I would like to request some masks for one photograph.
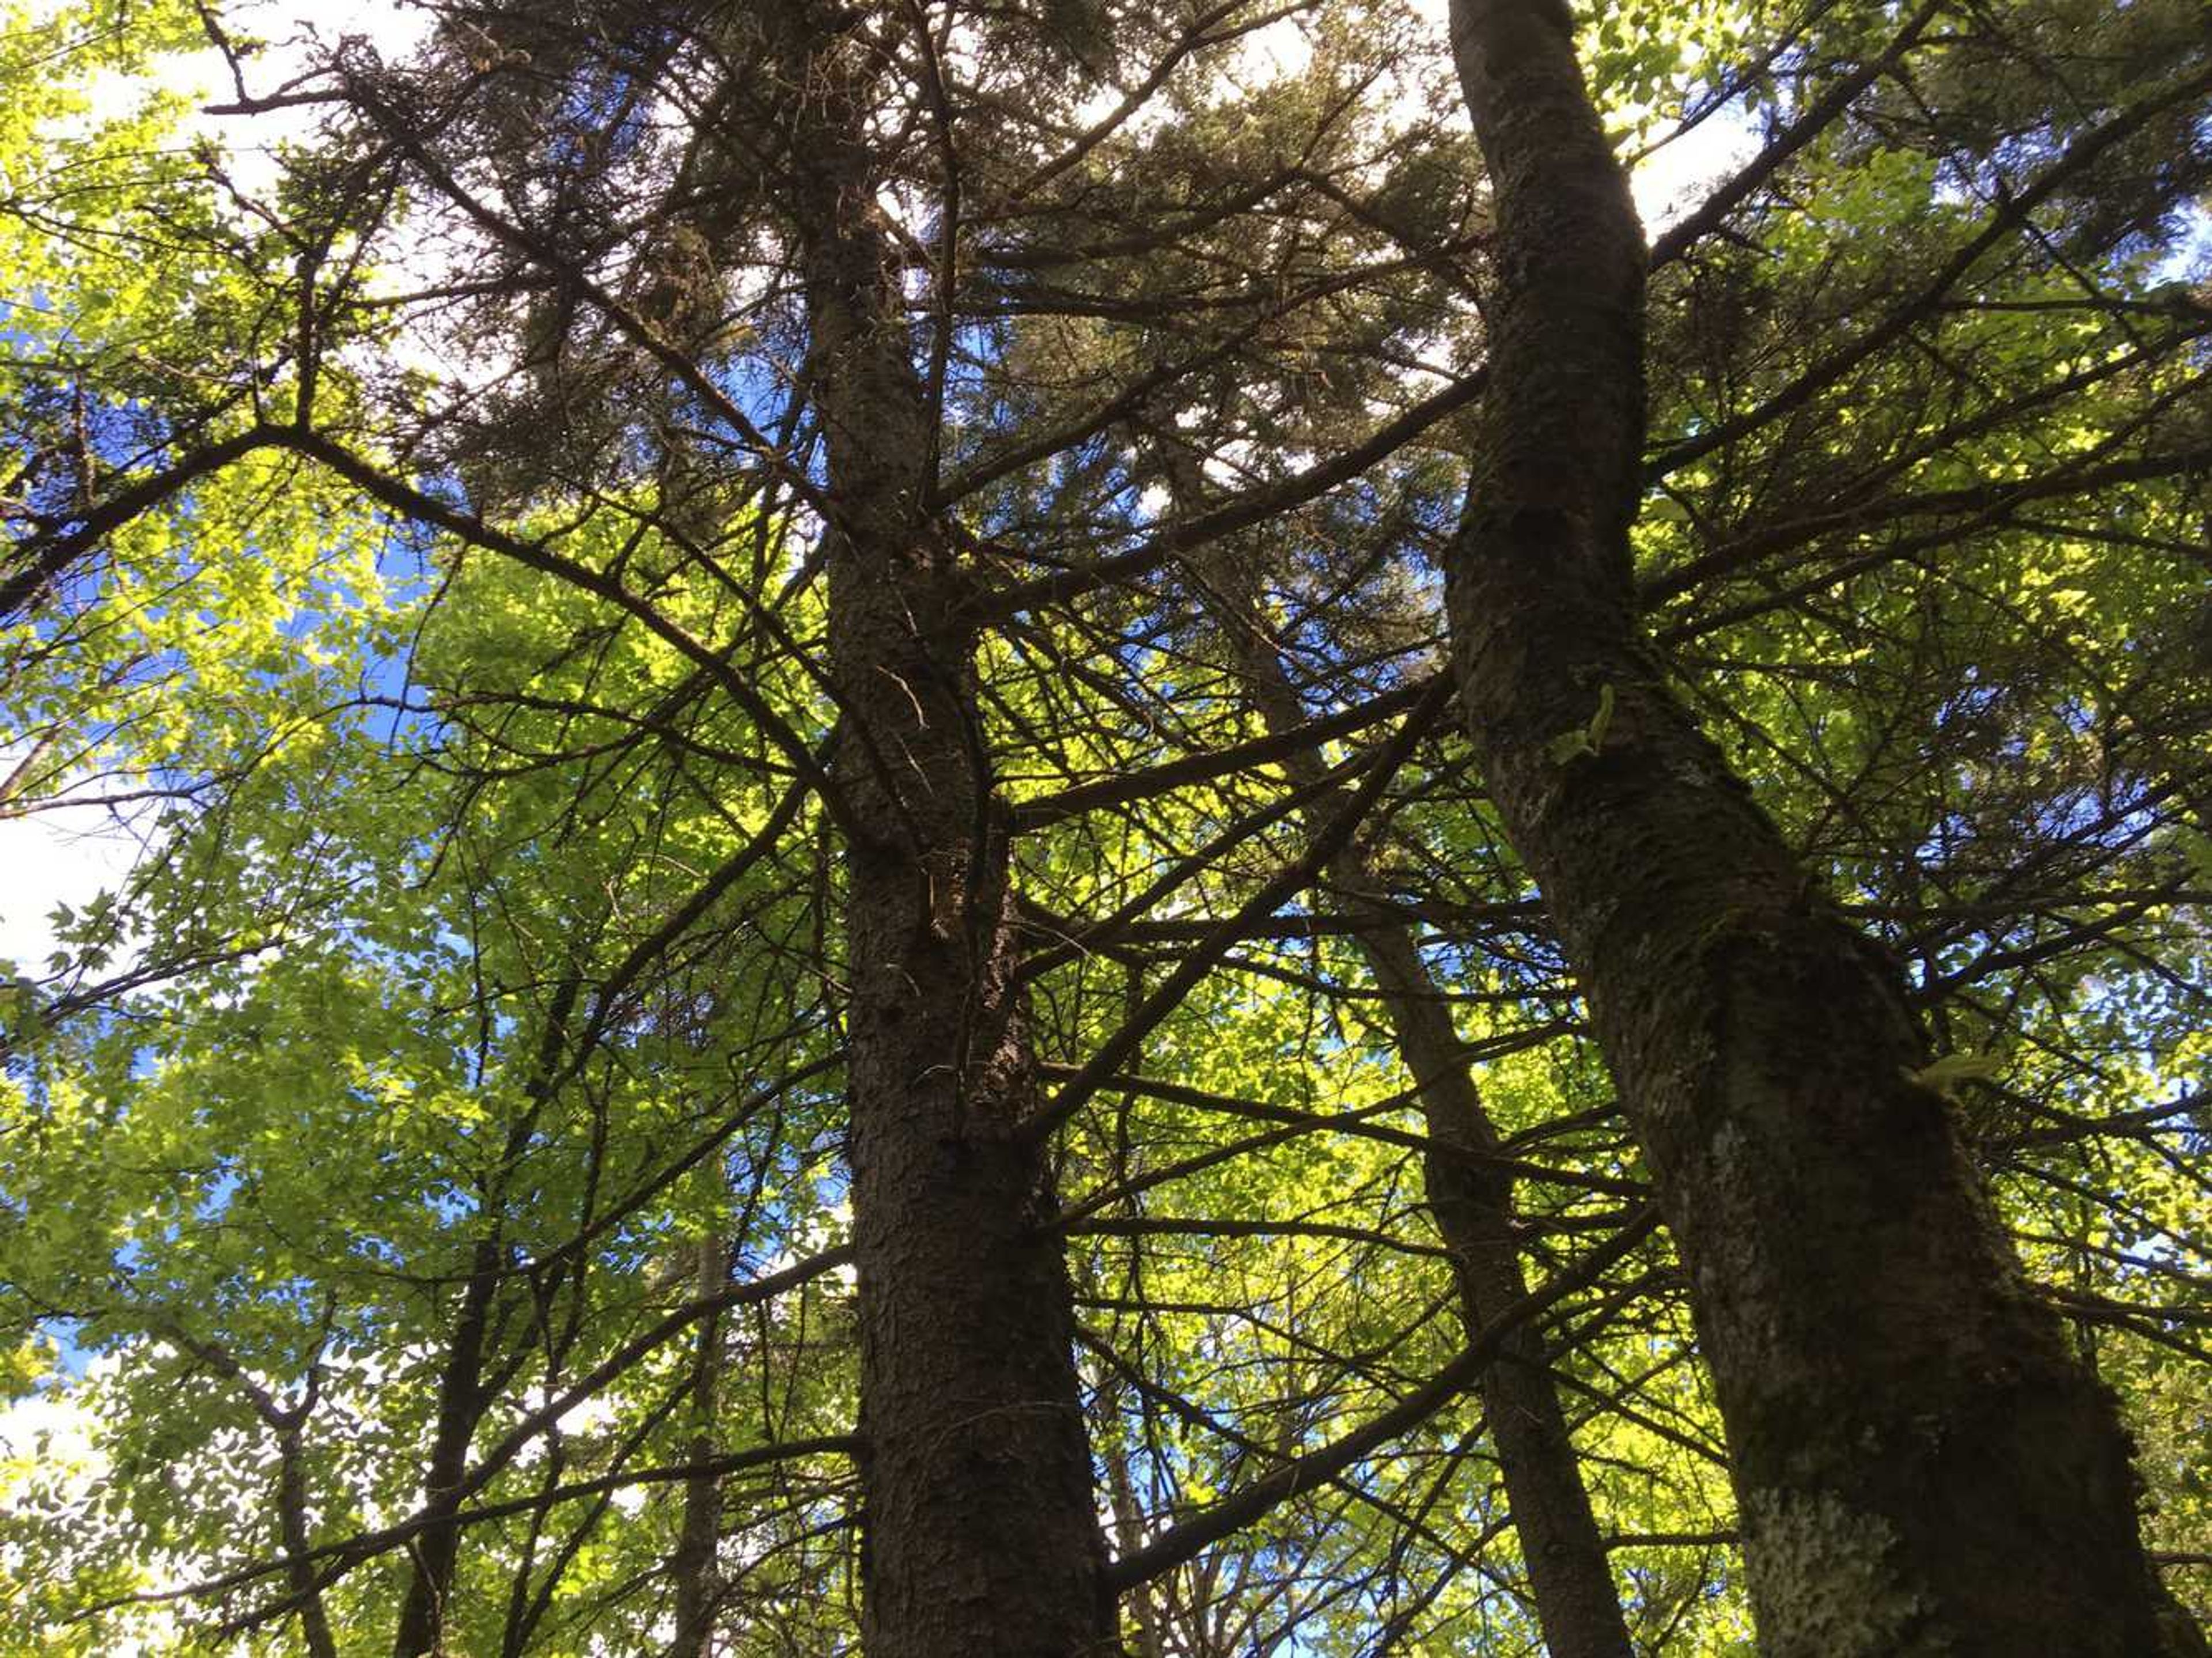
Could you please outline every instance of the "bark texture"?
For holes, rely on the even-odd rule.
[[[1692,1281],[1698,1327],[1726,1420],[1761,1650],[1784,1658],[2201,1654],[2203,1641],[2162,1594],[2140,1543],[2128,1445],[2108,1395],[2074,1363],[2055,1319],[2032,1297],[1938,1096],[1911,1080],[1929,1056],[1894,963],[1840,919],[1667,686],[1634,619],[1626,529],[1636,508],[1642,437],[1643,240],[1625,185],[1581,81],[1567,9],[1556,0],[1453,0],[1452,42],[1496,198],[1498,276],[1485,437],[1447,578],[1462,701],[1498,811],[1550,903]],[[1590,754],[1557,739],[1589,728],[1601,702],[1612,710]]]
[[[1330,861],[1328,878],[1341,904],[1378,918],[1356,935],[1403,1064],[1414,1080],[1428,1137],[1437,1147],[1424,1157],[1424,1179],[1440,1235],[1450,1254],[1464,1327],[1471,1341],[1490,1321],[1528,1294],[1515,1229],[1512,1175],[1483,1159],[1500,1148],[1447,1005],[1407,926],[1394,920],[1369,847],[1357,837]],[[1475,1382],[1498,1461],[1544,1640],[1553,1658],[1630,1658],[1633,1649],[1539,1328],[1525,1324],[1510,1330]],[[1210,584],[1251,703],[1273,736],[1300,729],[1308,719],[1268,631],[1256,576],[1231,556],[1210,572]],[[1172,496],[1185,514],[1202,508],[1204,490],[1195,459],[1175,451],[1170,440],[1165,456]],[[1282,762],[1293,784],[1311,788],[1323,774],[1318,755],[1306,749]],[[1316,801],[1308,820],[1325,820],[1343,805],[1342,794]]]
[[[932,411],[913,361],[896,253],[882,226],[864,135],[866,45],[795,4],[781,13],[779,67],[791,89],[788,144],[811,349],[805,367],[826,448],[831,664],[847,732],[837,773],[854,833],[848,861],[848,1056],[854,1236],[860,1291],[866,1542],[864,1642],[872,1658],[1060,1658],[1111,1649],[1115,1627],[1073,1353],[1073,1321],[1045,1147],[1024,1126],[1040,1100],[1014,965],[1008,814],[997,799],[978,714],[964,571],[924,508]]]

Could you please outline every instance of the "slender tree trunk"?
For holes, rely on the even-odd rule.
[[[305,1428],[319,1396],[322,1364],[320,1354],[311,1363],[302,1396],[292,1406],[280,1406],[276,1396],[220,1345],[195,1339],[179,1325],[171,1325],[168,1335],[183,1349],[237,1387],[260,1420],[275,1436],[278,1451],[277,1521],[286,1558],[285,1576],[293,1606],[301,1619],[302,1639],[310,1658],[337,1658],[337,1652],[313,1554],[314,1545],[308,1512],[311,1490],[307,1472]]]
[[[1477,1381],[1547,1649],[1557,1658],[1626,1658],[1633,1650],[1540,1332],[1533,1323],[1511,1330]],[[1400,926],[1362,934],[1361,949],[1376,982],[1404,1063],[1419,1086],[1429,1136],[1443,1149],[1426,1155],[1424,1175],[1439,1230],[1452,1256],[1468,1338],[1528,1293],[1514,1234],[1511,1177],[1479,1160],[1499,1144],[1468,1070],[1449,1013],[1409,935]],[[1340,868],[1336,879],[1356,899],[1376,892],[1371,870]]]
[[[668,1658],[705,1658],[709,1652],[718,1597],[717,1563],[722,1508],[720,1479],[703,1472],[686,1479],[678,1540],[670,1562],[675,1588],[675,1631]],[[694,1429],[689,1444],[690,1459],[696,1464],[705,1466],[716,1452],[714,1424],[719,1406],[726,1339],[719,1314],[710,1314],[700,1322],[689,1406]],[[694,1292],[703,1298],[723,1288],[729,1280],[729,1245],[721,1238],[701,1239],[691,1280]]]
[[[481,1212],[489,1218],[485,1234],[475,1243],[439,1383],[432,1440],[425,1470],[422,1516],[428,1522],[409,1544],[412,1569],[403,1600],[394,1648],[395,1658],[419,1658],[441,1650],[459,1558],[460,1531],[457,1523],[471,1447],[489,1404],[513,1374],[514,1362],[490,1363],[495,1310],[503,1278],[506,1180],[527,1146],[548,1097],[581,983],[572,975],[561,981],[551,999],[526,1091],[530,1103],[509,1126],[501,1159],[481,1193]]]
[[[1431,1209],[1452,1261],[1464,1324],[1470,1339],[1492,1318],[1528,1295],[1515,1233],[1511,1175],[1480,1160],[1499,1146],[1447,1005],[1406,925],[1377,921],[1355,935],[1405,1066],[1415,1083],[1432,1150],[1423,1166]],[[1632,1648],[1539,1329],[1526,1324],[1511,1331],[1475,1383],[1498,1460],[1540,1627],[1553,1658],[1631,1658]],[[1272,734],[1294,731],[1308,719],[1267,630],[1258,580],[1232,552],[1207,573],[1222,601],[1222,623],[1254,706]],[[1390,911],[1367,848],[1356,838],[1330,862],[1329,878],[1342,901],[1380,918]],[[1178,512],[1196,511],[1204,494],[1194,459],[1164,439],[1164,453]],[[1321,780],[1319,757],[1306,750],[1283,762],[1294,784],[1309,787]],[[1341,801],[1320,802],[1313,814],[1326,819]]]
[[[1104,1451],[1110,1507],[1118,1552],[1125,1557],[1135,1553],[1145,1543],[1142,1517],[1130,1473],[1127,1447],[1115,1442]],[[1139,1584],[1131,1592],[1137,1641],[1135,1658],[1167,1658],[1150,1584]]]
[[[1557,0],[1453,0],[1452,42],[1496,197],[1498,270],[1486,431],[1447,579],[1462,701],[1497,809],[1547,897],[1691,1277],[1698,1327],[1727,1424],[1761,1650],[1785,1658],[2179,1654],[2203,1649],[2159,1589],[2139,1540],[2128,1445],[2110,1399],[2072,1360],[2056,1321],[2030,1294],[1938,1096],[1912,1078],[1929,1056],[1894,963],[1839,918],[1676,699],[1635,623],[1626,529],[1637,507],[1642,435],[1643,240],[1624,182],[1581,81],[1567,9]]]
[[[491,1303],[497,1287],[500,1252],[497,1242],[487,1239],[476,1247],[440,1383],[431,1446],[425,1472],[422,1513],[430,1521],[409,1545],[412,1565],[394,1646],[395,1658],[421,1658],[441,1650],[458,1557],[459,1533],[451,1519],[458,1511],[469,1452],[488,1400],[482,1378]]]
[[[1110,1649],[1115,1631],[1073,1351],[1073,1320],[1046,1151],[1026,1124],[1041,1100],[1017,981],[1008,864],[1011,818],[996,799],[976,695],[964,573],[923,507],[932,412],[911,358],[898,258],[882,225],[863,137],[866,42],[814,33],[795,3],[784,9],[784,76],[796,92],[789,142],[810,341],[807,374],[824,435],[832,521],[826,526],[833,673],[849,734],[838,773],[854,835],[848,857],[848,1090],[860,1327],[866,1545],[864,1642],[872,1658],[1058,1658]]]
[[[307,1521],[308,1491],[305,1471],[303,1440],[300,1427],[295,1423],[280,1430],[280,1523],[288,1555],[287,1582],[297,1603],[304,1643],[311,1658],[337,1658],[337,1650],[313,1561],[309,1557],[313,1541]]]

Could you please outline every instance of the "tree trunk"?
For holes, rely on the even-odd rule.
[[[1125,1557],[1136,1553],[1145,1544],[1143,1520],[1130,1473],[1127,1449],[1118,1441],[1109,1445],[1104,1453],[1109,1501],[1118,1552]],[[1135,1658],[1167,1658],[1150,1584],[1139,1584],[1131,1592],[1137,1645]]]
[[[1465,1329],[1471,1340],[1487,1321],[1528,1295],[1515,1233],[1511,1175],[1480,1159],[1499,1147],[1449,1011],[1407,926],[1379,921],[1356,934],[1356,943],[1375,982],[1402,1062],[1416,1085],[1431,1150],[1424,1159],[1425,1181],[1439,1232],[1450,1254]],[[1633,1649],[1538,1327],[1525,1324],[1510,1332],[1476,1381],[1528,1571],[1536,1616],[1553,1658],[1630,1658]],[[1257,580],[1230,555],[1209,572],[1232,652],[1253,704],[1271,734],[1297,730],[1308,719],[1267,631]],[[1329,879],[1343,903],[1381,917],[1390,910],[1366,847],[1355,838],[1329,863]],[[1196,512],[1203,493],[1195,460],[1164,439],[1162,446],[1178,513]],[[1323,773],[1318,756],[1308,750],[1282,762],[1293,785],[1313,786]],[[1310,817],[1324,820],[1343,804],[1340,797],[1316,802]]]
[[[279,1517],[283,1542],[288,1555],[287,1583],[295,1599],[301,1620],[303,1642],[311,1658],[337,1658],[337,1649],[311,1554],[313,1541],[307,1519],[308,1493],[303,1436],[298,1421],[286,1423],[278,1431],[280,1462]]]
[[[826,526],[832,668],[847,732],[837,776],[848,820],[847,1032],[854,1242],[859,1277],[866,1535],[864,1643],[873,1658],[1055,1658],[1110,1649],[1115,1631],[1073,1351],[1073,1321],[1045,1147],[1026,1125],[1041,1100],[1014,967],[1008,814],[996,799],[974,681],[974,625],[962,614],[966,576],[924,507],[932,410],[910,355],[898,258],[882,225],[863,135],[867,44],[786,24],[783,75],[798,92],[788,135],[810,342],[806,374],[824,436],[831,519]]]
[[[550,1000],[526,1094],[529,1102],[509,1126],[501,1157],[481,1190],[481,1212],[489,1218],[485,1234],[475,1244],[439,1382],[432,1440],[425,1471],[421,1517],[427,1522],[410,1544],[411,1566],[394,1644],[395,1658],[418,1658],[442,1651],[461,1539],[457,1517],[465,1495],[469,1454],[486,1412],[514,1371],[514,1359],[494,1363],[495,1311],[506,1276],[504,1233],[507,1180],[524,1153],[548,1099],[581,984],[572,975],[561,980]]]
[[[441,1650],[458,1558],[459,1534],[453,1518],[459,1513],[469,1452],[489,1399],[483,1381],[485,1349],[493,1300],[499,1283],[500,1248],[495,1237],[477,1244],[440,1382],[432,1442],[425,1472],[422,1513],[429,1521],[410,1545],[411,1566],[394,1645],[395,1658],[422,1658]]]
[[[2148,1655],[2203,1650],[2160,1592],[2139,1540],[2127,1443],[2108,1396],[2074,1363],[2055,1319],[2031,1296],[1937,1095],[1912,1079],[1929,1056],[1894,963],[1840,920],[1674,697],[1634,620],[1626,529],[1637,507],[1642,435],[1643,242],[1627,191],[1580,78],[1567,9],[1557,0],[1453,0],[1452,42],[1496,197],[1498,270],[1485,433],[1447,576],[1460,695],[1497,810],[1547,898],[1692,1279],[1698,1325],[1726,1420],[1761,1649],[1782,1658],[1899,1658],[1905,1655]]]
[[[678,1540],[669,1564],[674,1584],[675,1630],[667,1658],[708,1658],[718,1606],[718,1558],[722,1509],[720,1478],[704,1471],[685,1480]],[[700,1321],[689,1405],[694,1429],[688,1445],[690,1461],[703,1468],[715,1455],[714,1417],[720,1405],[726,1336],[718,1313],[710,1313]],[[724,1238],[708,1237],[696,1243],[696,1256],[690,1278],[693,1292],[704,1299],[726,1286],[730,1277],[730,1246]]]

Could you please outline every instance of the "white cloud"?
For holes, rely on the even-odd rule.
[[[102,891],[118,889],[143,853],[142,840],[131,823],[102,808],[79,806],[36,811],[0,820],[0,963],[13,960],[18,970],[34,978],[44,971],[46,957],[57,948],[52,915],[58,904],[79,908]]]

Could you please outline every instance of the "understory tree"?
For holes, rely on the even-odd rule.
[[[0,52],[0,841],[28,872],[97,854],[106,872],[61,902],[12,874],[0,914],[46,927],[0,987],[0,1293],[12,1404],[0,1420],[0,1633],[10,1649],[435,1654],[1625,1654],[2201,1655],[2212,1578],[2205,1181],[2212,530],[2212,50],[2194,0],[1634,4],[1569,10],[1557,0],[1056,0],[1042,6],[441,0],[371,27],[226,3],[92,0],[12,11]]]

